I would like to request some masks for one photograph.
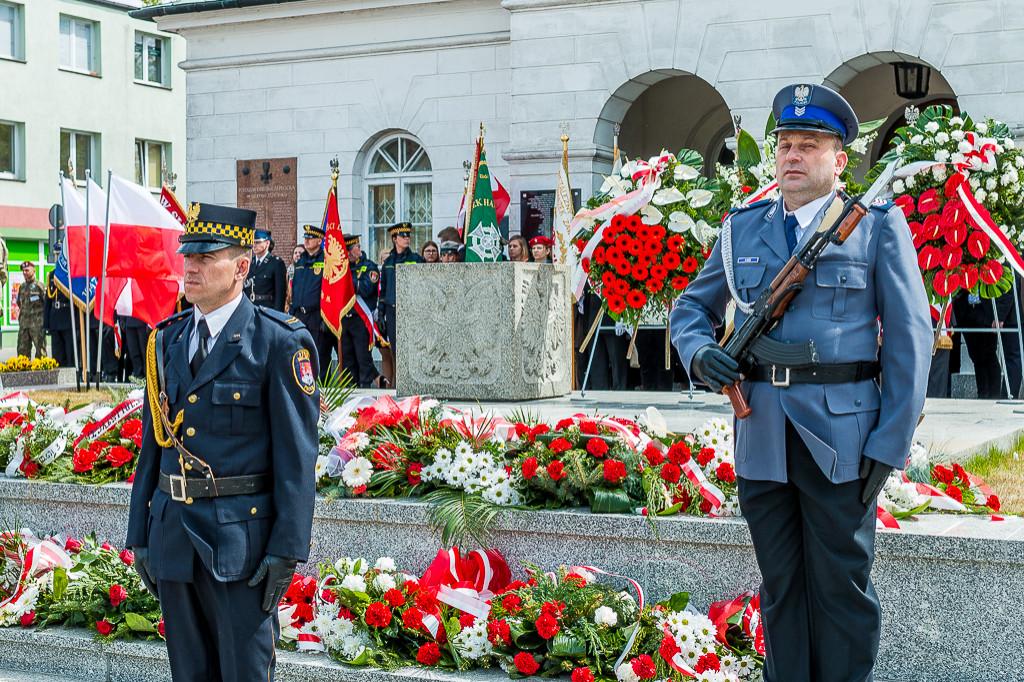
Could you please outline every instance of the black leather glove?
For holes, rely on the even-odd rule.
[[[292,581],[297,560],[284,558],[269,554],[264,556],[255,572],[248,582],[248,587],[255,587],[266,578],[266,584],[262,606],[264,612],[271,613],[276,609]]]
[[[717,393],[721,392],[723,387],[731,385],[740,379],[740,375],[738,362],[730,356],[717,344],[708,344],[698,349],[692,359],[691,368],[695,377]]]
[[[883,488],[886,481],[894,468],[877,460],[862,456],[859,472],[859,477],[864,481],[864,485],[861,496],[861,502],[866,505],[874,502]]]
[[[156,583],[151,574],[149,568],[148,548],[144,547],[133,547],[131,550],[134,556],[134,567],[146,589],[155,597],[159,599]]]

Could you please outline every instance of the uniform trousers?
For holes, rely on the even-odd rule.
[[[33,346],[34,346],[36,359],[46,356],[46,350],[45,335],[41,327],[35,326],[31,326],[26,324],[19,327],[17,342],[17,354],[26,356],[31,359]]]
[[[50,329],[52,355],[60,367],[75,367],[75,362],[74,337],[70,329],[64,329],[58,330]]]
[[[369,332],[362,320],[356,313],[349,313],[342,319],[341,336],[341,357],[342,365],[352,379],[360,387],[370,387],[378,375],[369,348],[370,341]]]
[[[214,579],[198,556],[193,556],[193,583],[160,580],[157,587],[164,619],[166,639],[173,679],[177,682],[270,682],[274,679],[275,647],[281,631],[276,612],[267,615],[261,608],[266,582],[262,582],[254,588],[247,587],[247,580],[220,582]]]
[[[397,333],[396,306],[384,304],[383,309],[384,313],[383,330],[390,344],[391,352],[397,363]]]
[[[823,474],[792,424],[786,420],[787,483],[738,478],[739,499],[743,515],[748,524],[762,578],[760,602],[766,650],[763,682],[872,682],[874,661],[878,651],[881,611],[870,573],[874,558],[875,504],[861,504],[862,481],[834,484]]]
[[[321,381],[325,380],[330,368],[331,354],[335,344],[335,337],[324,324],[321,317],[321,311],[319,307],[305,308],[306,312],[295,310],[295,316],[304,324],[311,335],[318,354]]]
[[[126,349],[132,368],[132,376],[139,378],[145,378],[146,373],[145,354],[149,335],[151,331],[148,326],[124,326],[123,331],[124,348]]]

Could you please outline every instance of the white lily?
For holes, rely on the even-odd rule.
[[[655,204],[659,206],[675,203],[685,200],[686,196],[675,187],[670,187],[661,190],[654,194],[652,201]]]
[[[702,207],[710,203],[713,197],[713,193],[711,191],[703,189],[694,189],[687,193],[686,197],[692,207],[697,208]]]
[[[685,164],[678,164],[673,171],[674,178],[679,181],[686,181],[696,179],[700,174],[696,168]]]
[[[635,159],[624,164],[620,170],[620,173],[623,178],[632,178],[632,176],[635,171],[637,163]]]
[[[693,229],[695,224],[692,218],[686,213],[682,211],[674,211],[669,216],[669,220],[668,229],[673,232],[682,233]]]
[[[659,436],[670,436],[675,434],[667,430],[667,423],[664,417],[656,407],[652,406],[648,406],[645,413],[642,417],[648,429]]]
[[[647,204],[641,211],[642,216],[642,223],[646,225],[653,225],[660,224],[662,221],[664,216],[660,211],[651,204]]]
[[[620,196],[629,190],[624,189],[620,180],[614,176],[606,176],[600,190],[600,194],[609,194],[614,197]]]
[[[711,238],[717,235],[717,230],[702,219],[700,219],[691,231],[702,246],[707,246]]]

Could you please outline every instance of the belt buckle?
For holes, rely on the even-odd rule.
[[[186,490],[186,484],[185,477],[180,475],[169,475],[170,489],[170,496],[172,500],[179,502],[183,502],[187,499]],[[175,487],[176,482],[180,485],[180,494],[176,494]]]
[[[784,377],[781,381],[776,378],[776,366],[772,364],[771,373],[771,384],[776,387],[790,387],[790,367],[784,367],[785,372]]]

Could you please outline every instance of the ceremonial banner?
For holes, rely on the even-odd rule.
[[[341,320],[355,305],[356,295],[349,267],[349,261],[343,233],[341,229],[336,196],[336,175],[334,175],[321,225],[324,235],[324,266],[321,290],[321,317],[337,338],[341,336]],[[362,307],[356,307],[360,317],[365,317]]]
[[[553,262],[557,264],[568,264],[572,270],[577,266],[576,250],[573,246],[573,231],[569,228],[575,214],[575,209],[569,180],[568,169],[567,147],[563,144],[563,154],[560,166],[555,196],[554,216],[552,230],[552,237],[554,241],[554,247],[552,251]],[[563,141],[568,141],[564,136]]]
[[[66,230],[62,247],[56,261],[54,272],[54,281],[56,286],[73,301],[78,308],[86,312],[92,312],[98,279],[94,276],[87,279],[83,276],[71,277],[68,256],[68,230]],[[86,208],[86,203],[72,179],[62,178],[63,209],[65,226],[77,225],[84,231]],[[95,217],[96,213],[90,206],[90,211]]]
[[[469,207],[465,233],[466,255],[466,262],[498,262],[502,252],[500,234],[497,227],[498,223],[491,186],[491,177],[487,165],[482,136],[477,140],[475,157],[470,175],[470,185],[467,193],[472,199]]]
[[[175,218],[182,227],[186,227],[187,221],[186,214],[180,203],[171,189],[165,183],[162,187],[159,203]]]

